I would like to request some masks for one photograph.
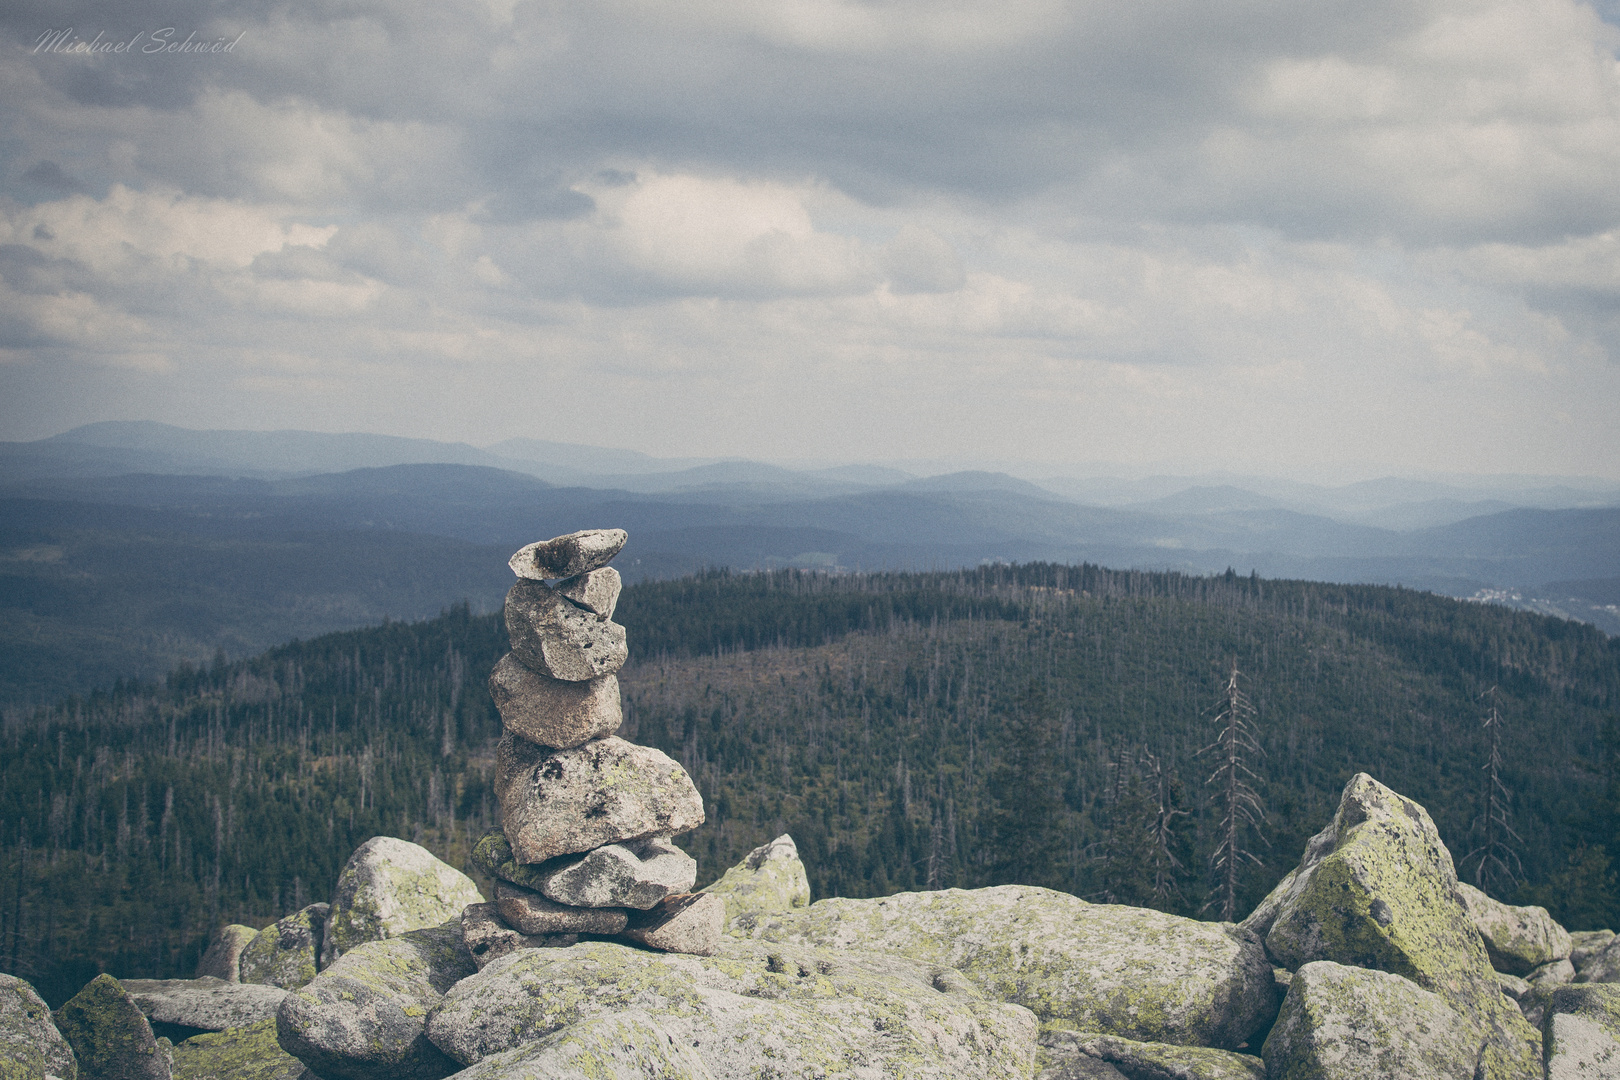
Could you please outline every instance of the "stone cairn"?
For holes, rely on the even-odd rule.
[[[616,673],[628,658],[624,627],[611,621],[621,589],[620,575],[607,564],[628,541],[624,530],[587,530],[525,546],[508,563],[519,578],[505,599],[505,619],[512,651],[497,662],[488,683],[505,728],[497,749],[496,786],[502,821],[476,844],[472,861],[496,880],[494,902],[468,906],[463,916],[463,936],[479,967],[518,948],[572,946],[582,935],[634,942],[657,950],[708,955],[718,946],[725,909],[718,897],[689,892],[696,881],[696,861],[671,842],[671,836],[693,829],[705,820],[701,796],[685,770],[662,752],[615,737],[623,717]]]

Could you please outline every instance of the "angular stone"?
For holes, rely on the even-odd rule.
[[[487,875],[538,891],[543,883],[545,869],[552,864],[529,864],[517,862],[503,828],[497,826],[487,832],[475,845],[471,854],[472,863]]]
[[[1532,969],[1567,957],[1573,947],[1569,933],[1551,917],[1545,908],[1537,906],[1512,906],[1496,900],[1467,883],[1459,883],[1459,894],[1471,919],[1482,938],[1491,963],[1496,970],[1526,977]]]
[[[321,945],[330,908],[328,903],[315,903],[283,918],[260,933],[243,952],[240,959],[240,978],[243,983],[260,984],[290,989],[306,984],[317,974]]]
[[[575,577],[604,566],[622,550],[628,538],[624,529],[586,530],[527,545],[511,556],[509,566],[520,578],[537,580]]]
[[[173,1055],[173,1080],[315,1080],[303,1062],[282,1050],[277,1041],[276,1020],[273,1016],[251,1025],[193,1036],[175,1045]]]
[[[100,974],[53,1014],[54,1023],[72,1049],[79,1073],[86,1080],[171,1080],[171,1066],[168,1054],[155,1037],[146,1017],[113,976]]]
[[[1608,984],[1559,987],[1551,996],[1545,1022],[1544,1066],[1546,1080],[1590,1080],[1594,1078],[1620,1076],[1620,987]]]
[[[1620,982],[1620,938],[1616,938],[1594,956],[1589,957],[1584,964],[1579,967],[1578,973],[1574,981],[1578,983],[1607,983]]]
[[[1567,958],[1544,964],[1534,969],[1525,978],[1527,983],[1533,985],[1560,985],[1572,982],[1575,975],[1574,967]]]
[[[231,982],[239,982],[239,957],[243,950],[249,945],[259,932],[256,928],[238,924],[228,924],[219,928],[199,962],[195,972],[197,978],[212,977]]]
[[[555,587],[559,593],[577,605],[606,619],[612,619],[623,586],[618,571],[611,567],[605,567],[558,582]]]
[[[344,953],[362,943],[392,937],[408,931],[440,925],[457,916],[469,904],[484,901],[473,880],[417,845],[391,837],[374,837],[352,852],[339,877],[323,934],[320,966],[323,970]]]
[[[1517,1002],[1527,994],[1531,988],[1530,983],[1522,978],[1497,971],[1497,982],[1504,995]]]
[[[571,749],[554,752],[507,733],[497,747],[495,784],[505,834],[518,862],[536,864],[559,855],[584,852],[605,844],[684,832],[703,824],[702,798],[684,769],[660,751],[611,736]]]
[[[1028,1010],[984,1000],[966,981],[943,968],[898,957],[868,957],[727,939],[715,957],[675,956],[607,942],[583,942],[569,949],[526,950],[499,960],[453,988],[429,1021],[428,1034],[444,1052],[466,1065],[492,1063],[473,1077],[551,1076],[544,1072],[503,1071],[515,1058],[497,1056],[592,1020],[630,1013],[644,1013],[680,1045],[690,1047],[716,1080],[755,1080],[762,1077],[904,1077],[908,1080],[1024,1080],[1032,1071],[1037,1024]]]
[[[578,934],[525,935],[507,926],[499,917],[497,903],[482,903],[468,906],[462,913],[461,924],[463,941],[479,970],[493,961],[520,949],[528,948],[569,947],[577,942]]]
[[[1452,860],[1426,810],[1362,773],[1348,782],[1333,822],[1309,842],[1301,865],[1287,875],[1243,925],[1265,935],[1266,949],[1274,960],[1293,969],[1317,959],[1393,973],[1435,993],[1472,1024],[1485,1048],[1480,1059],[1483,1080],[1515,1080],[1534,1071],[1539,1048],[1536,1034],[1515,1006],[1502,995],[1479,933],[1461,901]]]
[[[60,1080],[76,1080],[77,1068],[72,1048],[53,1024],[51,1011],[30,983],[14,976],[0,973],[0,1076],[8,1080],[44,1080],[47,1076]],[[7,1072],[5,1062],[10,1062],[13,1072]]]
[[[1473,1080],[1480,1053],[1476,1025],[1452,1009],[1444,999],[1397,975],[1318,960],[1299,967],[1262,1052],[1270,1076],[1316,1080],[1366,1080],[1386,1077],[1407,1080]],[[1515,1080],[1524,1080],[1533,1073],[1519,1072]]]
[[[531,671],[508,652],[496,665],[489,679],[489,689],[506,729],[535,744],[564,750],[616,732],[623,720],[618,680],[613,674],[581,681],[562,681]]]
[[[456,1068],[425,1036],[426,1019],[451,987],[477,970],[461,939],[459,919],[440,926],[409,931],[387,939],[364,942],[347,951],[306,986],[288,992],[277,1014],[278,1046],[304,1063],[323,1080],[440,1080]]]
[[[597,847],[576,861],[565,863],[544,876],[541,890],[550,900],[577,907],[622,907],[643,910],[651,908],[669,895],[689,891],[697,878],[697,862],[678,848],[665,836]]]
[[[506,882],[496,882],[496,903],[501,919],[510,927],[525,935],[580,934],[616,934],[625,928],[628,913],[619,908],[582,908],[558,904],[535,892]]]
[[[622,937],[664,952],[705,956],[711,956],[716,953],[724,925],[725,905],[719,897],[700,893],[689,893],[668,897],[650,910],[632,912]]]
[[[1266,1080],[1266,1065],[1258,1056],[1208,1048],[1134,1041],[1111,1036],[1059,1030],[1042,1034],[1040,1043],[1052,1058],[1071,1063],[1071,1072],[1080,1076],[1090,1075],[1076,1068],[1081,1058],[1107,1065],[1116,1074],[1135,1080]]]
[[[504,616],[513,655],[531,670],[563,681],[583,681],[612,674],[622,667],[628,656],[624,626],[577,606],[540,581],[524,580],[511,587],[505,600]]]
[[[1571,931],[1572,948],[1568,958],[1579,972],[1592,959],[1603,952],[1606,947],[1615,939],[1614,931],[1605,929],[1594,931]]]
[[[457,1080],[596,1080],[607,1077],[643,1077],[661,1080],[713,1080],[713,1076],[693,1048],[676,1039],[644,1013],[626,1012],[594,1017],[555,1032],[539,1040],[483,1060],[456,1075]]]
[[[897,894],[879,899],[825,899],[793,912],[760,918],[750,934],[759,940],[789,942],[858,953],[902,956],[960,970],[991,997],[1029,1007],[1043,1022],[1142,1041],[1236,1049],[1271,1023],[1282,995],[1259,939],[1232,926],[1200,922],[1147,909],[1089,903],[1070,895],[1031,886],[1000,886],[982,889]]]
[[[754,849],[736,866],[701,891],[721,898],[725,904],[725,928],[728,933],[750,934],[761,917],[790,912],[808,906],[811,894],[806,871],[790,835],[784,834],[766,844]]]
[[[250,1025],[275,1016],[286,990],[272,986],[225,982],[214,977],[191,980],[122,980],[122,987],[150,1022],[211,1031],[217,1031]]]

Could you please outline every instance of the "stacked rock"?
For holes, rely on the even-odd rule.
[[[622,938],[665,951],[711,954],[719,942],[724,905],[715,897],[689,893],[696,879],[696,861],[670,842],[673,835],[693,829],[705,820],[701,797],[684,768],[661,752],[614,736],[623,719],[616,673],[627,658],[625,630],[612,619],[621,588],[619,573],[607,564],[624,546],[628,534],[617,529],[584,531],[525,546],[508,563],[519,578],[506,597],[505,618],[512,650],[496,664],[488,684],[506,729],[497,749],[496,788],[503,823],[476,844],[472,859],[496,881],[496,901],[467,908],[462,933],[480,966],[516,948],[572,945],[581,934]]]

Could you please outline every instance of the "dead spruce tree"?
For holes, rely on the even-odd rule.
[[[1211,755],[1217,764],[1205,784],[1214,789],[1210,797],[1218,813],[1216,846],[1209,860],[1217,882],[1202,910],[1217,909],[1221,921],[1233,921],[1236,915],[1239,868],[1244,862],[1261,863],[1260,858],[1246,847],[1245,841],[1251,829],[1257,836],[1266,816],[1259,796],[1250,782],[1259,780],[1246,761],[1264,756],[1252,720],[1256,711],[1239,686],[1240,674],[1235,657],[1213,721],[1218,731],[1216,740],[1199,752],[1199,756]]]
[[[1489,740],[1487,759],[1482,771],[1486,774],[1481,814],[1474,824],[1476,834],[1482,837],[1481,844],[1462,859],[1461,866],[1474,862],[1474,883],[1480,890],[1500,898],[1518,885],[1523,868],[1512,844],[1523,841],[1512,827],[1510,809],[1511,794],[1501,779],[1502,757],[1500,747],[1502,724],[1497,687],[1493,686],[1480,697],[1489,700],[1489,706],[1481,724]]]

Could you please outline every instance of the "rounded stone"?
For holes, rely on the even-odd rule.
[[[498,661],[489,678],[489,690],[506,729],[533,743],[563,750],[616,732],[623,720],[618,680],[613,674],[581,681],[563,681],[532,671],[509,652]]]

